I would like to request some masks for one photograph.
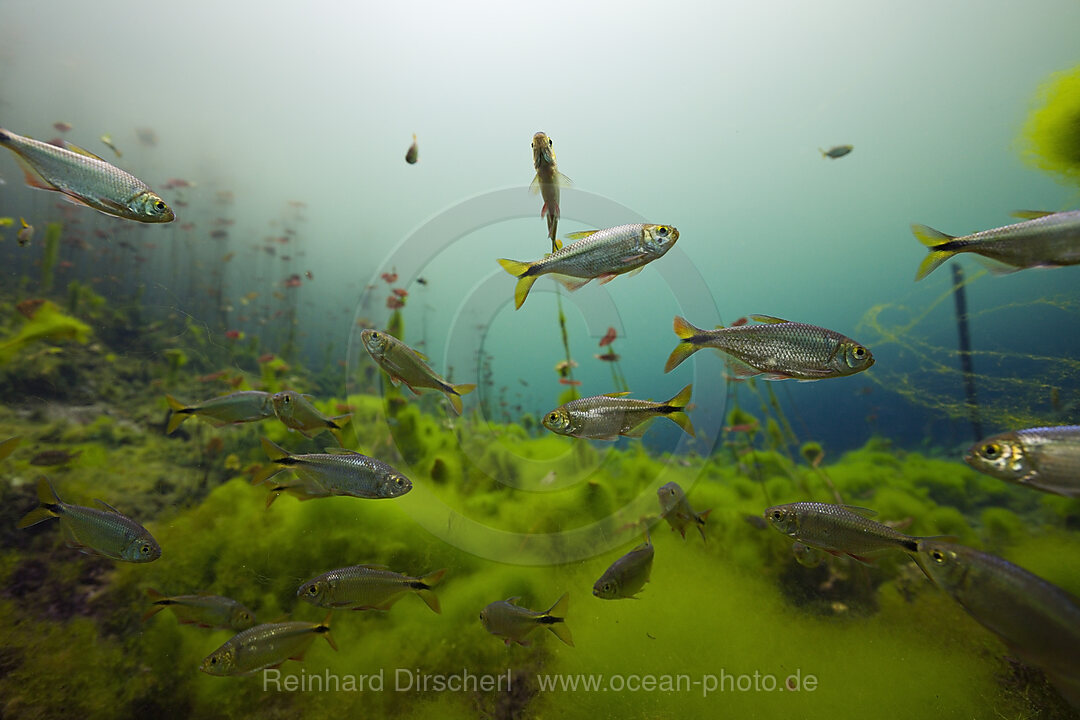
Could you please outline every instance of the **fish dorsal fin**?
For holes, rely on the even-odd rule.
[[[1018,210],[1011,213],[1012,216],[1018,218],[1028,220],[1041,218],[1057,213],[1050,211],[1028,210]]]
[[[876,516],[877,512],[873,510],[859,506],[845,505],[841,505],[844,509],[866,518],[871,518]]]
[[[336,455],[360,455],[360,453],[346,448],[340,447],[326,447],[323,452],[327,454]]]
[[[518,605],[518,602],[521,598],[521,596],[514,596],[509,598],[508,598],[504,601],[506,602],[513,605]]]
[[[787,323],[791,321],[768,315],[756,314],[749,316],[751,319],[758,322],[770,324]]]
[[[614,398],[623,397],[631,394],[631,391],[623,391],[621,392],[615,392],[604,394],[603,397],[610,397]]]
[[[119,510],[100,499],[95,498],[95,502],[96,502],[110,512],[120,515],[122,515]]]
[[[576,240],[580,240],[588,237],[598,232],[598,230],[589,230],[585,231],[580,231],[572,233],[566,234],[566,239]]]
[[[376,570],[387,570],[388,568],[385,564],[367,563],[362,563],[357,566],[361,567]]]
[[[95,154],[68,141],[64,141],[64,147],[68,150],[75,153],[104,162],[108,162],[102,158]]]

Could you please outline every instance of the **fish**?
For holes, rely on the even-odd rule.
[[[144,622],[167,607],[171,609],[181,624],[194,624],[200,627],[242,631],[256,625],[255,614],[242,604],[227,597],[209,594],[202,594],[167,596],[152,588],[147,590],[148,597],[153,601],[151,609],[142,616]]]
[[[148,531],[138,523],[101,500],[96,500],[105,510],[63,503],[47,479],[42,476],[37,483],[39,507],[26,514],[17,524],[17,528],[26,528],[57,517],[70,547],[74,547],[85,553],[122,561],[140,563],[151,562],[158,559],[162,553],[160,546]]]
[[[665,365],[665,373],[674,369],[696,351],[707,346],[729,355],[729,367],[737,378],[761,375],[767,380],[796,379],[802,381],[812,381],[827,378],[847,376],[866,370],[874,364],[874,358],[869,349],[840,333],[817,326],[789,321],[765,315],[752,315],[752,319],[762,324],[703,330],[692,325],[682,317],[675,317],[673,326],[680,343],[670,355]]]
[[[974,469],[996,478],[1067,497],[1080,498],[1080,426],[1041,427],[1026,429],[994,435],[970,446],[963,459]]]
[[[541,217],[546,217],[549,237],[552,243],[552,253],[560,249],[561,243],[557,238],[557,226],[560,215],[560,186],[567,186],[571,184],[570,179],[558,171],[555,155],[553,151],[553,141],[544,132],[537,132],[531,142],[534,166],[536,174],[530,186],[531,193],[540,193],[544,203],[541,212]]]
[[[594,584],[593,595],[601,599],[615,599],[632,598],[643,589],[645,583],[649,581],[654,557],[654,549],[647,533],[645,542],[619,558],[608,568]]]
[[[560,435],[603,440],[615,440],[620,436],[641,437],[655,418],[665,417],[673,421],[689,435],[694,437],[694,428],[685,410],[692,392],[692,385],[687,385],[672,398],[662,403],[626,398],[627,392],[619,392],[573,400],[546,414],[541,423],[550,431]]]
[[[463,409],[461,396],[469,393],[476,389],[476,383],[451,384],[432,370],[427,364],[425,356],[391,335],[371,329],[364,329],[360,335],[364,346],[373,359],[388,375],[393,386],[403,383],[415,394],[419,394],[417,388],[428,388],[438,390],[446,396],[455,412],[460,415]]]
[[[696,526],[704,542],[707,542],[704,530],[707,517],[711,512],[711,508],[698,514],[693,510],[688,501],[682,488],[675,481],[667,483],[658,489],[657,493],[661,509],[661,515],[668,523],[674,531],[678,531],[683,539],[685,539],[686,528],[692,524]]]
[[[309,475],[303,477],[296,475],[284,481],[276,480],[272,483],[268,481],[281,470],[264,469],[254,474],[252,480],[252,484],[268,484],[270,493],[267,498],[266,505],[268,509],[282,493],[287,493],[295,497],[301,502],[315,498],[330,497],[334,494]]]
[[[108,147],[115,153],[118,158],[122,158],[122,153],[115,145],[112,140],[111,135],[107,134],[104,134],[100,137],[100,141]]]
[[[342,440],[343,423],[349,419],[349,414],[328,418],[322,415],[303,394],[290,390],[276,393],[272,396],[273,409],[279,420],[288,427],[299,432],[306,437],[313,437],[323,430],[328,430],[333,434],[340,444]]]
[[[408,164],[415,164],[418,160],[418,148],[416,136],[414,132],[412,143],[406,153],[405,159]]]
[[[15,436],[0,442],[0,461],[10,456],[17,447],[21,441],[21,436]]]
[[[854,506],[815,502],[797,502],[784,505],[773,506],[765,510],[764,516],[776,530],[805,545],[822,550],[836,557],[847,556],[865,563],[870,562],[869,555],[893,549],[914,554],[919,539],[899,532],[890,526],[869,519],[877,513],[871,510]]]
[[[41,466],[56,466],[65,464],[76,458],[81,454],[81,450],[73,453],[65,450],[46,450],[36,454],[30,461],[30,465]]]
[[[86,206],[115,217],[147,223],[166,223],[176,219],[172,209],[141,180],[81,148],[69,143],[62,149],[0,128],[0,145],[12,151],[24,172],[26,184],[34,188],[59,192],[70,202]]]
[[[73,129],[73,125],[70,123],[62,121],[58,121],[53,124],[54,129],[55,129],[59,132],[64,133],[68,132]]]
[[[166,434],[171,434],[189,417],[198,416],[217,426],[240,423],[260,421],[275,415],[270,394],[262,391],[241,391],[213,398],[198,405],[186,406],[171,395],[166,394],[166,399],[172,412],[167,423]]]
[[[1080,264],[1080,211],[1049,213],[1026,211],[1018,214],[1031,218],[1022,222],[958,237],[948,235],[921,224],[912,224],[912,233],[929,250],[919,267],[914,280],[921,280],[947,260],[959,253],[968,252],[975,253],[988,262],[995,273],[1005,273],[1037,267],[1059,267]]]
[[[837,159],[847,155],[853,151],[853,145],[838,145],[825,150],[818,148],[824,158]]]
[[[808,568],[814,568],[819,566],[824,558],[822,552],[816,548],[797,541],[791,545],[791,551],[796,561],[801,565]]]
[[[604,335],[599,342],[599,347],[604,347],[609,345],[615,340],[617,336],[617,330],[613,327],[609,327],[607,331]]]
[[[324,453],[292,455],[268,439],[262,438],[262,447],[273,463],[253,477],[252,484],[262,484],[282,471],[290,469],[311,486],[324,489],[329,495],[375,499],[400,497],[412,490],[412,482],[388,464],[377,459],[353,451],[340,448],[330,448]]]
[[[546,627],[564,643],[569,646],[574,646],[570,630],[565,621],[569,600],[569,592],[563,594],[548,611],[533,611],[518,605],[519,596],[491,603],[480,612],[480,619],[483,626],[489,633],[502,637],[507,646],[514,642],[528,647],[527,637],[540,626]]]
[[[24,218],[20,217],[21,229],[17,232],[16,237],[19,247],[26,247],[31,243],[35,230],[34,226],[28,224]]]
[[[205,673],[218,676],[241,675],[250,675],[262,669],[277,667],[289,659],[300,661],[316,637],[322,635],[336,652],[338,647],[330,634],[330,614],[320,623],[294,621],[260,624],[240,632],[204,659],[200,668]]]
[[[1080,600],[1053,584],[999,557],[953,543],[924,539],[917,543],[917,563],[931,580],[954,599],[978,622],[1000,638],[1012,654],[1024,662],[1042,669],[1051,683],[1074,708],[1080,708]]]
[[[297,597],[318,606],[330,608],[348,608],[354,610],[388,610],[408,592],[415,592],[434,613],[441,613],[440,603],[431,589],[445,577],[446,569],[441,569],[421,577],[412,577],[392,571],[381,565],[363,564],[329,571],[302,584],[297,591]]]
[[[501,258],[497,260],[505,271],[518,279],[514,294],[516,310],[523,305],[535,280],[542,275],[550,274],[570,291],[576,290],[597,278],[603,284],[622,274],[634,275],[649,263],[660,258],[673,247],[679,236],[678,229],[668,225],[646,224],[628,224],[601,230],[594,230],[572,233],[566,237],[578,241],[557,250],[534,262],[525,262]]]

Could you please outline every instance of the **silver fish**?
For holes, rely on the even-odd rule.
[[[831,147],[827,150],[819,149],[823,157],[830,159],[837,159],[847,155],[853,151],[853,145],[839,145]]]
[[[237,601],[218,595],[204,594],[167,596],[151,588],[146,591],[153,603],[152,607],[143,617],[143,622],[167,607],[171,608],[181,624],[193,624],[207,628],[231,629],[235,631],[246,630],[256,624],[254,613]]]
[[[780,532],[806,545],[822,550],[836,556],[845,555],[867,563],[867,556],[877,552],[893,549],[914,553],[919,539],[899,532],[888,526],[869,519],[875,511],[852,506],[815,502],[799,502],[767,508],[764,517]]]
[[[306,397],[299,393],[290,390],[276,393],[271,396],[274,411],[281,422],[291,429],[298,431],[306,437],[312,437],[324,430],[328,430],[333,434],[340,444],[342,440],[343,421],[349,418],[350,414],[329,418],[323,416]]]
[[[541,422],[547,429],[559,435],[606,440],[615,440],[619,436],[640,437],[656,417],[666,417],[677,424],[690,435],[694,435],[693,426],[685,411],[691,395],[692,386],[688,385],[671,399],[663,403],[625,398],[628,393],[623,392],[577,399],[567,403],[546,414]]]
[[[430,388],[442,392],[450,402],[455,412],[460,415],[463,409],[461,396],[469,393],[476,389],[476,384],[451,384],[429,367],[425,356],[390,334],[371,329],[366,329],[361,332],[362,343],[372,358],[388,375],[393,385],[397,385],[402,382],[415,394],[419,394],[417,388]]]
[[[1033,428],[994,435],[971,446],[963,459],[974,469],[1000,479],[1068,497],[1080,497],[1080,426],[1062,426]]]
[[[679,236],[678,230],[672,226],[649,224],[629,224],[601,230],[575,233],[566,236],[577,241],[546,256],[542,259],[531,263],[505,259],[497,260],[504,269],[519,280],[515,288],[516,309],[522,306],[535,280],[542,275],[551,274],[572,292],[598,277],[603,284],[622,274],[636,274],[647,264],[661,257],[673,247]]]
[[[533,611],[516,604],[520,597],[513,597],[487,605],[480,613],[480,619],[485,629],[490,633],[502,637],[508,646],[513,641],[524,646],[528,645],[527,636],[540,627],[548,627],[561,641],[570,646],[574,645],[570,631],[565,622],[568,605],[568,593],[564,593],[548,611]]]
[[[593,589],[594,596],[603,599],[618,599],[635,597],[649,580],[654,557],[654,549],[647,534],[645,542],[619,558],[609,567],[595,583]]]
[[[24,172],[27,185],[34,188],[59,192],[71,202],[89,207],[105,214],[146,223],[170,223],[175,217],[171,208],[141,180],[83,149],[68,143],[66,149],[18,135],[8,130],[0,129],[0,145],[12,151]]]
[[[674,331],[681,341],[666,361],[665,372],[669,372],[698,350],[707,347],[728,354],[730,370],[738,377],[762,375],[768,380],[796,379],[806,381],[851,375],[865,370],[874,364],[874,358],[867,348],[840,333],[813,325],[788,321],[765,315],[754,315],[750,318],[763,324],[737,326],[708,330],[697,328],[681,317],[674,318]]]
[[[692,509],[681,486],[672,481],[659,488],[657,493],[661,510],[661,515],[668,523],[674,531],[678,531],[684,540],[686,528],[692,525],[696,526],[704,541],[707,541],[704,530],[707,517],[711,513],[711,509],[698,513]]]
[[[166,427],[166,434],[171,434],[188,418],[197,415],[218,426],[235,423],[256,422],[275,415],[270,393],[258,391],[239,391],[227,395],[216,397],[196,405],[188,406],[167,394],[166,399],[172,412]]]
[[[1080,211],[1049,213],[1027,211],[1016,214],[1033,219],[960,237],[947,235],[924,225],[914,224],[911,229],[918,240],[929,248],[929,252],[920,265],[915,280],[920,280],[957,253],[972,252],[997,263],[991,267],[996,272],[1007,272],[1036,267],[1056,267],[1080,264]]]
[[[412,489],[412,482],[385,462],[349,450],[329,448],[327,453],[292,455],[264,437],[261,445],[273,463],[252,479],[253,485],[264,482],[280,472],[290,469],[308,483],[326,490],[329,495],[340,495],[371,499],[392,498],[404,495]]]
[[[333,649],[337,650],[336,644],[330,635],[329,613],[322,623],[315,623],[294,621],[262,624],[240,632],[204,659],[200,669],[208,674],[221,676],[234,675],[249,675],[259,670],[279,665],[289,659],[300,660],[315,638],[320,635],[324,636]]]
[[[542,132],[537,132],[532,139],[531,146],[536,175],[530,186],[532,193],[539,192],[544,200],[541,215],[547,219],[548,234],[552,244],[552,253],[561,248],[561,243],[557,238],[557,227],[560,214],[560,186],[567,186],[571,184],[570,180],[558,170],[551,138]]]
[[[315,605],[330,608],[350,608],[354,610],[388,610],[408,592],[415,592],[435,613],[441,613],[440,604],[432,589],[445,576],[446,570],[442,569],[420,577],[413,577],[388,570],[385,566],[364,564],[329,571],[302,584],[297,591],[297,597]]]

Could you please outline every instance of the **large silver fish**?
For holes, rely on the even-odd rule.
[[[963,459],[974,469],[1000,479],[1068,497],[1080,497],[1080,426],[1061,426],[1032,428],[995,435],[971,446]]]
[[[628,224],[602,230],[573,233],[566,237],[578,241],[546,256],[542,259],[531,263],[505,259],[497,259],[501,266],[518,280],[515,290],[516,309],[522,306],[535,280],[542,275],[551,274],[572,292],[598,277],[602,284],[623,273],[636,274],[647,264],[661,257],[673,247],[679,236],[678,230],[672,226],[649,224]]]
[[[1080,600],[1051,583],[999,557],[956,544],[926,539],[917,544],[917,561],[931,580],[956,600],[978,622],[1001,638],[1012,653],[1025,662],[1043,669],[1050,681],[1073,707],[1080,709]]]
[[[272,462],[268,468],[255,475],[252,481],[254,485],[264,482],[280,472],[290,469],[313,487],[325,489],[328,495],[340,495],[372,499],[392,498],[407,494],[412,488],[412,482],[385,462],[350,450],[332,448],[326,453],[292,455],[264,437],[261,444]]]
[[[167,607],[171,609],[181,624],[194,624],[200,627],[227,629],[241,631],[256,625],[255,614],[236,600],[218,595],[203,594],[167,596],[151,588],[146,591],[153,603],[151,608],[143,617],[143,622]]]
[[[46,479],[40,478],[37,485],[37,492],[40,506],[23,517],[16,527],[25,528],[53,518],[58,518],[70,546],[80,549],[84,553],[98,555],[116,560],[141,563],[157,560],[161,555],[160,546],[145,528],[102,501],[97,500],[104,510],[63,503]]]
[[[141,180],[85,150],[69,143],[65,149],[0,129],[0,145],[12,151],[24,172],[26,184],[34,188],[59,192],[71,202],[87,206],[105,214],[146,223],[170,223],[175,217],[171,208]]]
[[[512,597],[506,600],[494,602],[486,606],[480,613],[480,619],[484,627],[488,632],[503,638],[506,645],[515,642],[523,646],[528,646],[527,636],[540,627],[548,627],[561,641],[570,646],[574,645],[569,628],[564,622],[568,607],[568,593],[564,593],[548,611],[534,611],[517,605],[518,597]]]
[[[204,659],[200,669],[208,674],[221,676],[234,675],[249,675],[259,670],[279,665],[289,659],[300,661],[316,636],[322,635],[336,652],[337,646],[330,634],[329,613],[322,623],[315,623],[294,621],[262,624],[240,632]]]
[[[645,542],[619,558],[610,566],[594,584],[593,595],[601,599],[634,598],[649,580],[654,557],[654,549],[647,534]]]
[[[198,415],[216,426],[229,424],[259,421],[275,415],[270,393],[258,391],[241,391],[213,398],[197,405],[187,406],[167,393],[166,399],[172,412],[166,427],[166,434],[172,434],[187,418]]]
[[[763,516],[780,532],[805,545],[825,551],[835,556],[847,555],[863,562],[869,562],[868,556],[882,551],[897,549],[914,555],[918,538],[906,535],[884,524],[868,519],[876,513],[865,508],[817,502],[797,502],[768,508]]]
[[[388,375],[393,385],[404,383],[415,394],[419,394],[417,388],[430,388],[442,392],[450,402],[455,412],[460,415],[463,409],[461,396],[469,393],[476,389],[476,384],[451,384],[438,374],[427,364],[425,356],[390,334],[371,329],[364,329],[361,334],[363,345],[371,357]]]
[[[354,610],[388,610],[408,592],[415,592],[436,614],[441,612],[440,604],[432,589],[447,572],[444,568],[421,577],[413,577],[391,571],[384,566],[366,564],[331,570],[301,585],[296,596],[317,606],[332,608],[350,608]]]
[[[557,239],[557,226],[560,215],[560,186],[570,185],[570,179],[558,171],[551,138],[542,132],[537,132],[532,139],[531,146],[536,175],[530,187],[532,192],[539,192],[544,200],[541,215],[547,219],[548,234],[552,244],[552,253],[560,248],[561,244]]]
[[[920,280],[957,253],[972,252],[997,263],[993,268],[996,272],[1007,272],[1036,267],[1054,267],[1080,264],[1080,210],[1056,213],[1030,212],[1017,213],[1017,216],[1033,218],[1022,222],[959,237],[947,235],[924,225],[914,224],[912,230],[917,239],[929,248],[929,253],[920,264],[915,280]]]
[[[541,423],[549,430],[557,434],[583,438],[614,440],[621,436],[640,437],[656,417],[668,417],[690,435],[694,436],[694,429],[685,410],[691,396],[692,386],[688,385],[668,401],[656,402],[626,398],[627,393],[623,392],[577,399],[567,403],[546,414]]]
[[[788,321],[765,315],[754,315],[750,318],[763,324],[737,326],[708,330],[697,328],[681,317],[674,318],[674,331],[681,341],[666,361],[665,372],[669,372],[700,348],[712,348],[727,354],[731,371],[738,377],[762,375],[768,380],[796,379],[806,381],[851,375],[869,368],[875,362],[871,352],[859,343],[837,332],[813,325]]]

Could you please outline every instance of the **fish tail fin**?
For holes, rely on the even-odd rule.
[[[261,441],[262,447],[272,462],[265,465],[252,475],[251,484],[256,485],[262,484],[273,477],[284,469],[278,464],[286,460],[290,457],[287,451],[275,444],[267,438],[263,437]]]
[[[569,594],[567,591],[556,602],[541,618],[542,622],[563,642],[573,648],[574,644],[570,630],[564,621],[568,610]]]
[[[165,608],[168,603],[162,601],[168,600],[167,596],[152,588],[147,588],[147,595],[154,603],[152,607],[142,616],[141,621],[145,622]]]
[[[17,527],[21,529],[29,527],[58,516],[58,506],[61,501],[49,482],[45,477],[39,477],[37,484],[37,491],[39,506],[27,514],[18,522]]]
[[[691,397],[692,388],[692,384],[688,384],[677,394],[665,403],[665,416],[674,422],[688,434],[692,437],[696,436],[693,426],[689,417],[685,411]]]
[[[0,460],[1,460],[9,456],[15,449],[21,441],[21,436],[15,436],[0,443]]]
[[[327,613],[327,614],[322,622],[315,628],[315,632],[322,634],[334,651],[338,651],[338,647],[330,633],[330,622],[332,614],[332,610]]]
[[[328,425],[328,429],[338,442],[339,446],[344,447],[344,443],[343,428],[334,421],[332,421],[332,424]]]
[[[693,342],[692,338],[702,331],[680,316],[675,316],[673,323],[673,328],[675,333],[680,340],[680,344],[672,351],[665,365],[665,373],[671,371],[699,349],[698,345]]]
[[[704,529],[707,517],[712,513],[712,507],[698,514],[696,525],[699,532],[703,540],[703,542],[707,544],[707,540]]]
[[[264,436],[261,440],[262,448],[269,458],[271,460],[276,462],[290,457],[288,452]]]
[[[170,408],[171,412],[166,429],[166,434],[172,434],[179,426],[183,421],[190,417],[191,413],[190,409],[180,402],[170,394],[166,394],[166,400]]]
[[[532,266],[530,263],[500,258],[498,262],[508,273],[518,278],[518,282],[515,288],[514,299],[515,297],[515,309],[519,309],[525,301],[537,276],[527,274]]]
[[[916,276],[916,281],[923,279],[939,266],[951,257],[956,254],[956,250],[939,249],[944,245],[955,239],[954,237],[946,234],[924,225],[918,224],[912,224],[912,231],[916,238],[924,245],[930,248],[929,254],[924,258],[919,267]]]
[[[432,592],[431,588],[438,584],[446,573],[446,568],[428,574],[420,579],[420,583],[422,587],[417,588],[416,592],[421,597],[431,610],[438,614],[441,614],[441,607],[437,596]]]
[[[467,384],[449,385],[447,390],[446,395],[457,415],[461,415],[463,411],[461,396],[475,390],[477,386],[471,383]]]

